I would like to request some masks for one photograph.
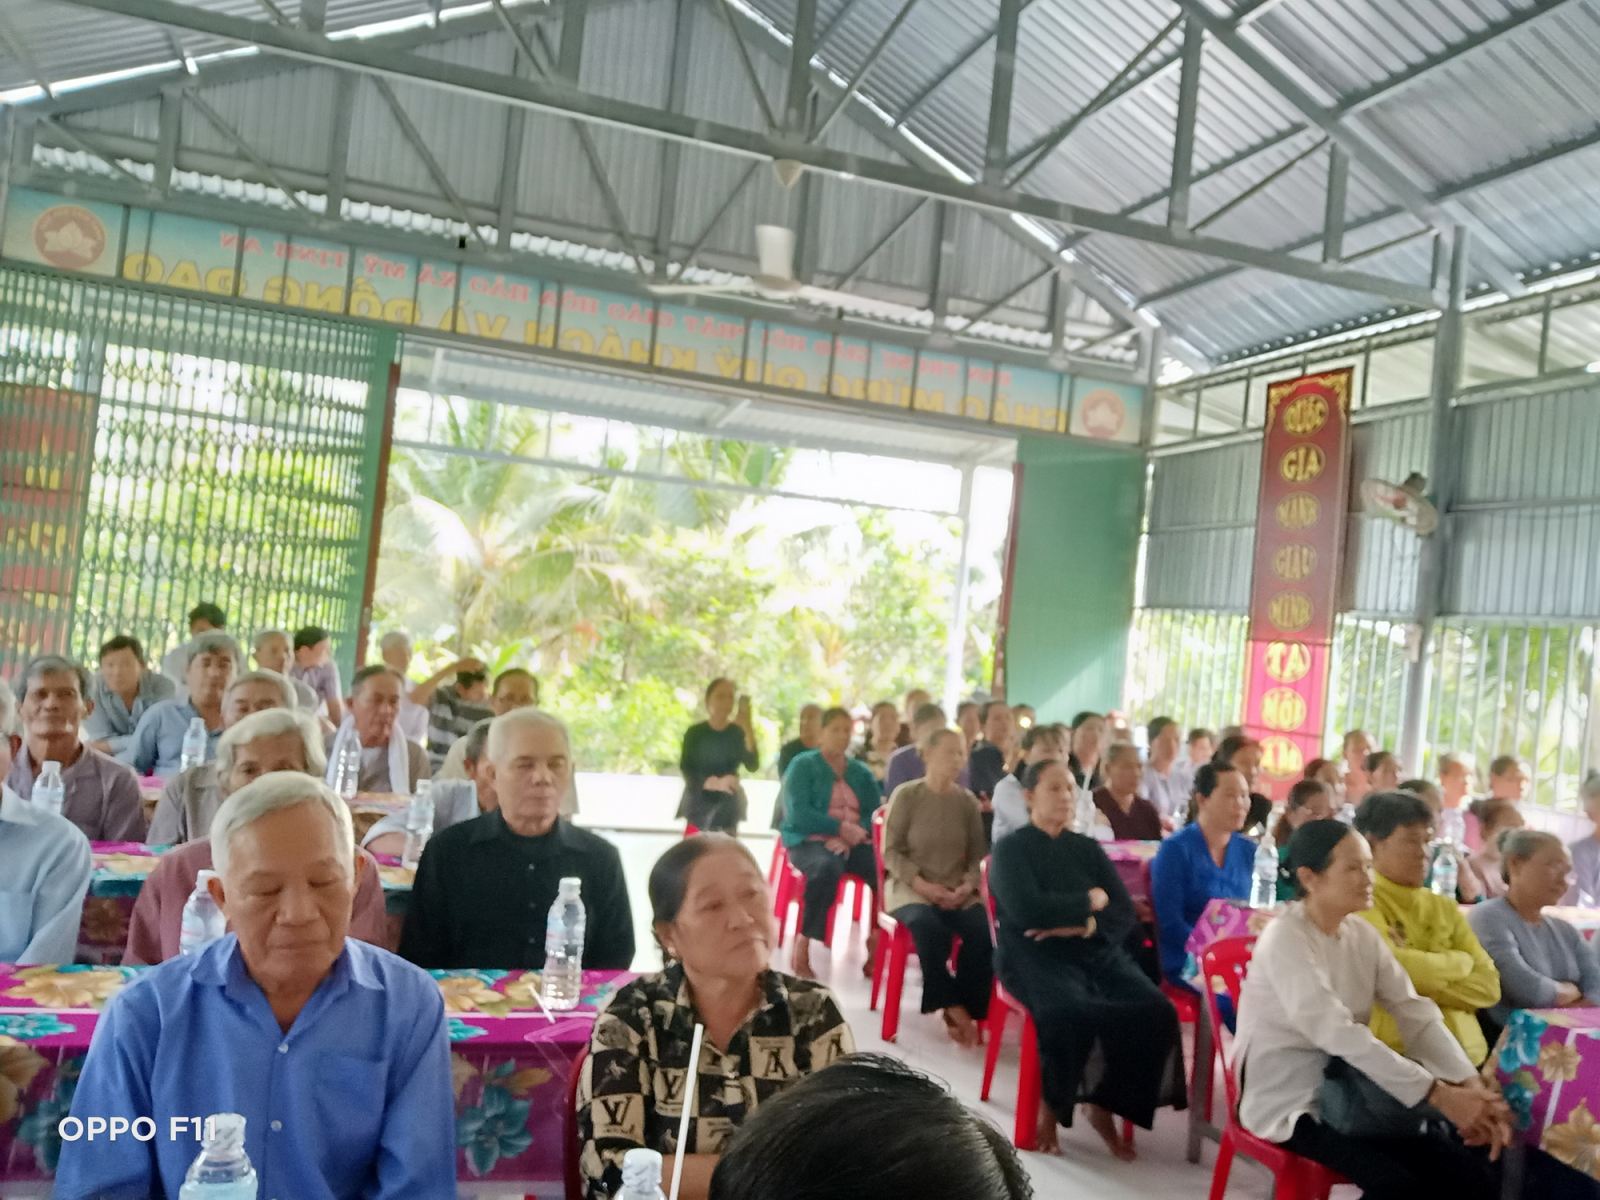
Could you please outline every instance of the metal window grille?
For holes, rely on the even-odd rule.
[[[329,629],[347,668],[356,654],[383,443],[389,370],[397,335],[336,322],[10,268],[0,270],[0,476],[8,484],[0,501],[0,673],[41,650],[64,651],[90,664],[102,639],[121,632],[140,636],[152,658],[187,636],[186,612],[200,599],[219,603],[243,643],[259,627],[317,624]]]

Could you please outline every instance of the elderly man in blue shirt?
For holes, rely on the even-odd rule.
[[[84,834],[66,818],[37,808],[0,782],[0,877],[8,881],[0,896],[0,961],[30,965],[71,963],[75,955],[83,901],[93,872],[90,845]],[[16,705],[11,689],[0,682],[0,781],[10,772],[15,743]]]
[[[182,743],[193,719],[203,719],[207,732],[205,762],[212,759],[224,725],[222,707],[225,694],[241,667],[241,655],[237,643],[226,633],[206,631],[188,643],[191,652],[185,677],[187,696],[162,701],[145,710],[127,746],[117,757],[141,775],[153,774],[167,779],[182,770]]]
[[[1185,944],[1207,903],[1212,899],[1247,898],[1250,894],[1256,844],[1241,834],[1252,801],[1245,777],[1237,768],[1207,764],[1198,769],[1195,780],[1197,815],[1193,822],[1163,842],[1151,865],[1151,899],[1156,917],[1162,974],[1171,985],[1187,986],[1181,975],[1186,959]]]
[[[54,1194],[59,1199],[176,1196],[199,1147],[191,1128],[173,1120],[233,1111],[246,1117],[245,1149],[260,1179],[260,1196],[296,1200],[392,1200],[455,1195],[455,1126],[445,1014],[439,989],[427,973],[376,947],[347,938],[357,871],[349,810],[325,784],[297,772],[267,774],[228,797],[212,822],[211,841],[219,878],[209,885],[234,930],[199,953],[169,960],[137,978],[111,1001],[100,1020],[73,1097],[72,1116],[153,1120],[157,1138],[67,1143],[60,1158]]]

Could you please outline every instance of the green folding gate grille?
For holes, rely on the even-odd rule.
[[[201,599],[222,605],[241,640],[258,628],[319,624],[329,629],[348,672],[359,635],[395,334],[360,326],[0,267],[0,676],[12,677],[20,661],[44,650],[64,650],[91,665],[97,645],[116,632],[140,636],[153,658],[187,636],[186,612]]]

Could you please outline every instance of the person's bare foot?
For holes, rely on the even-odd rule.
[[[1062,1155],[1057,1118],[1049,1106],[1041,1102],[1037,1124],[1036,1149],[1039,1153],[1058,1157]]]
[[[1095,1105],[1084,1105],[1086,1114],[1090,1125],[1101,1138],[1112,1155],[1120,1161],[1128,1162],[1136,1160],[1136,1150],[1122,1139],[1118,1130],[1114,1116],[1107,1110]]]
[[[879,939],[879,931],[875,929],[869,932],[866,944],[866,960],[863,966],[863,977],[870,979],[874,977],[876,956]]]
[[[942,1015],[949,1036],[958,1046],[971,1047],[978,1044],[978,1033],[976,1023],[967,1011],[957,1005],[943,1010]]]
[[[800,978],[811,979],[816,979],[810,956],[810,939],[803,936],[797,936],[795,940],[791,966],[791,973]]]

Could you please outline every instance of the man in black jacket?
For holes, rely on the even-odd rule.
[[[564,877],[580,878],[586,918],[584,968],[627,970],[635,949],[631,911],[620,855],[611,843],[560,818],[559,807],[569,788],[573,769],[568,732],[558,719],[537,709],[523,708],[506,713],[492,722],[483,764],[499,801],[499,808],[444,830],[429,842],[419,864],[400,946],[400,955],[424,968],[540,969],[544,965],[546,918]]]

